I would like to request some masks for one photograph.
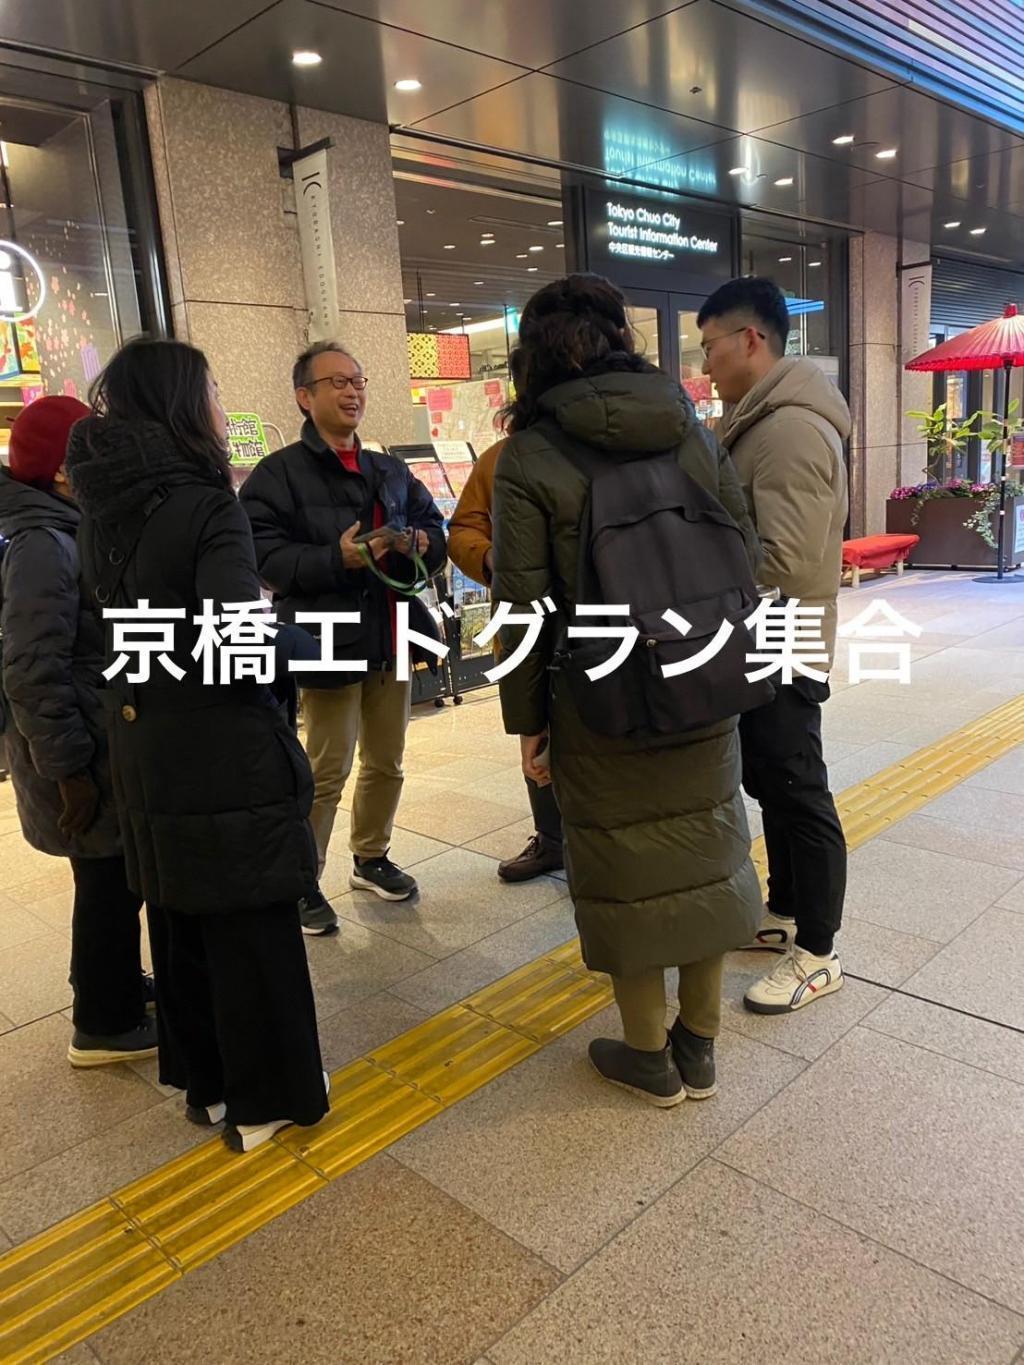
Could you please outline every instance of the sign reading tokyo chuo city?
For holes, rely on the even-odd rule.
[[[626,286],[684,289],[733,276],[734,217],[730,214],[697,207],[679,197],[647,196],[594,189],[586,194],[586,222],[589,267]]]
[[[683,232],[683,216],[666,208],[662,211],[643,205],[633,206],[610,197],[605,204],[605,224],[610,254],[637,258],[662,263],[675,261],[681,253],[696,253],[713,256],[718,253],[720,244],[717,237]]]

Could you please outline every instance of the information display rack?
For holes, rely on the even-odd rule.
[[[487,587],[474,582],[452,564],[437,587],[441,599],[448,602],[455,612],[454,619],[444,619],[445,638],[450,648],[444,671],[454,705],[460,705],[464,691],[488,685],[483,672],[494,661],[490,648],[473,646],[473,637],[480,632],[490,619],[490,602]],[[439,441],[412,445],[391,446],[391,453],[405,462],[430,491],[446,522],[450,520],[476,459],[475,453],[469,442]],[[441,693],[434,704],[444,704]],[[425,701],[431,693],[415,697]]]

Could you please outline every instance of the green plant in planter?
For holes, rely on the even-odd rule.
[[[961,452],[970,438],[981,433],[975,425],[988,416],[979,410],[963,421],[952,420],[947,413],[947,403],[942,403],[933,412],[909,410],[907,416],[918,421],[917,433],[925,440],[927,449],[927,463],[925,471],[927,482],[941,484],[945,480],[947,460],[951,466],[955,456]]]
[[[1005,435],[1003,418],[994,412],[981,413],[982,425],[978,434],[986,444],[993,474],[1004,457],[1008,458],[1010,445],[1014,436],[1024,428],[1019,412],[1020,403],[1015,399],[1009,404]],[[998,511],[1000,499],[1000,482],[994,479],[989,485],[978,485],[978,492],[984,494],[984,500],[964,524],[965,528],[975,531],[990,548],[998,549],[997,535],[993,528],[993,514]],[[1024,488],[1018,481],[1008,479],[1006,485],[1006,500],[1022,495]]]
[[[999,483],[987,485],[977,485],[979,492],[983,492],[983,499],[969,519],[964,524],[965,528],[976,532],[988,546],[994,550],[998,548],[997,532],[993,527],[993,516],[998,511],[1000,498]],[[1024,494],[1024,484],[1007,479],[1006,494],[1007,501]]]

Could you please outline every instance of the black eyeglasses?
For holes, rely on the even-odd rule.
[[[341,392],[350,386],[355,392],[361,392],[366,389],[369,377],[363,376],[350,377],[342,374],[332,374],[309,382],[302,387],[310,389],[323,382],[329,382],[335,390]]]
[[[750,329],[749,323],[747,326],[741,327],[727,333],[709,339],[701,345],[701,349],[706,360],[709,357],[711,349],[717,342],[732,336],[737,335]],[[764,334],[754,329],[756,335],[763,340],[766,339]]]

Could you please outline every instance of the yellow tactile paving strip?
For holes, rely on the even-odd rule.
[[[334,1073],[329,1116],[314,1129],[286,1129],[264,1148],[244,1158],[228,1152],[217,1138],[169,1163],[0,1258],[0,1362],[44,1362],[88,1336],[246,1236],[581,1023],[612,1001],[608,979],[587,972],[573,939]],[[843,793],[838,803],[849,845],[855,848],[992,762],[1024,739],[1024,695]],[[764,843],[758,839],[753,857],[765,877]]]

